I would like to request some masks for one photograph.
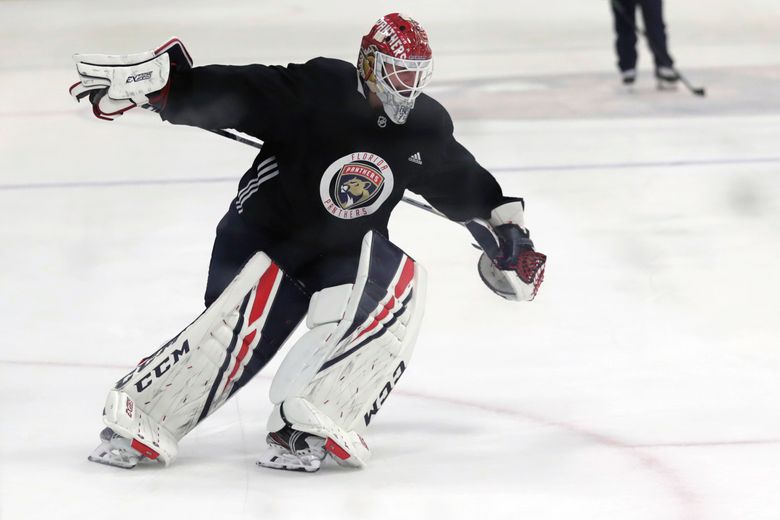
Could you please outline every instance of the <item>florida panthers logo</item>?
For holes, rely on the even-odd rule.
[[[323,204],[328,212],[341,219],[351,219],[369,215],[376,211],[389,196],[393,187],[393,179],[392,172],[387,162],[375,154],[367,152],[356,152],[345,156],[332,163],[326,170],[321,180],[320,191]]]
[[[375,45],[372,45],[366,49],[361,49],[359,53],[358,62],[358,68],[362,73],[362,77],[368,82],[374,82],[376,81],[374,69],[376,59],[374,54],[377,50]]]
[[[339,195],[336,201],[342,209],[358,208],[364,206],[377,195],[382,191],[382,187],[384,183],[384,177],[379,170],[369,163],[359,162],[350,162],[341,168],[339,175],[337,176],[336,183],[339,187]]]

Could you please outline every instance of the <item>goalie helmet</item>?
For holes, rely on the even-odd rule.
[[[433,68],[432,52],[428,42],[427,34],[417,21],[398,13],[391,13],[378,20],[368,33],[362,39],[357,66],[360,75],[371,91],[378,96],[388,117],[396,124],[404,124],[414,106],[416,99],[431,79]]]

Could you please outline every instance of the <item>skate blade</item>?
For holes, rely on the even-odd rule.
[[[120,459],[105,457],[91,455],[87,456],[89,461],[97,463],[104,465],[126,469],[130,469],[134,468],[137,464],[137,462],[133,463],[134,462],[127,461]]]
[[[311,473],[317,472],[319,469],[319,467],[313,468],[315,467],[294,466],[281,464],[276,464],[267,462],[257,461],[256,464],[259,468],[260,467],[277,470],[282,470],[298,472]]]
[[[289,453],[279,453],[278,451],[271,449],[271,453],[264,454],[263,458],[255,462],[257,466],[271,469],[293,471],[312,473],[318,471],[321,466],[321,461],[316,459],[305,461],[294,455]]]
[[[111,447],[109,442],[103,441],[88,457],[89,461],[105,465],[127,469],[131,469],[139,463],[140,458],[126,453],[122,453],[122,450]]]

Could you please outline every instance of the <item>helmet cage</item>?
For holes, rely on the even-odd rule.
[[[433,59],[427,59],[421,60],[396,58],[380,52],[373,51],[373,79],[373,89],[382,102],[385,111],[392,121],[397,124],[404,124],[415,103],[415,99],[421,94],[423,89],[430,83],[433,72]]]

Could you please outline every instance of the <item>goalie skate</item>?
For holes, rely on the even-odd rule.
[[[126,469],[130,469],[134,467],[143,459],[143,455],[132,447],[132,441],[117,434],[110,428],[104,428],[100,434],[101,444],[88,456],[88,460],[94,462]]]
[[[321,466],[322,462],[326,455],[325,446],[325,439],[305,432],[298,431],[287,426],[280,431],[269,433],[266,438],[268,449],[262,454],[257,462],[258,466],[276,469],[295,471],[316,472]]]

